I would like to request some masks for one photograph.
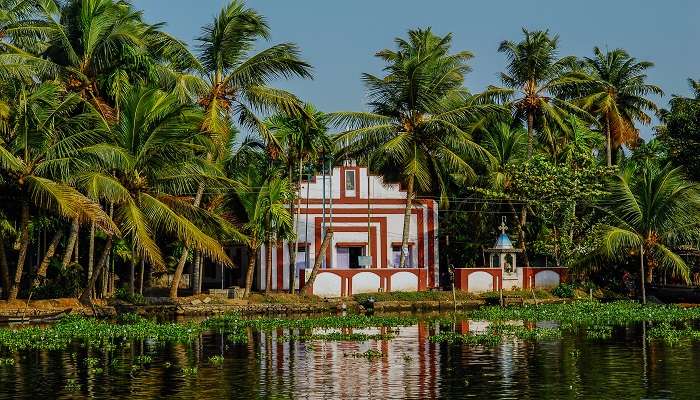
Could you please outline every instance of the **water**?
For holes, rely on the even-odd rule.
[[[28,351],[12,355],[16,364],[0,366],[0,399],[39,398],[226,399],[272,398],[313,399],[483,398],[494,399],[624,399],[655,398],[700,399],[700,346],[699,342],[673,345],[643,340],[644,326],[616,327],[610,339],[593,340],[580,333],[565,333],[561,339],[541,341],[510,339],[491,347],[429,342],[428,336],[450,329],[479,331],[487,323],[466,321],[450,326],[423,323],[400,328],[392,340],[361,342],[293,342],[277,339],[291,332],[282,329],[271,332],[251,332],[248,344],[232,344],[221,335],[214,332],[203,335],[192,344],[157,344],[150,341],[136,341],[109,351],[92,348],[78,342],[65,351]],[[144,354],[152,357],[149,363],[140,368],[137,357]],[[213,356],[224,356],[223,364],[215,365],[209,360]],[[353,332],[380,333],[379,329],[353,330]],[[379,356],[364,356],[369,349]]]

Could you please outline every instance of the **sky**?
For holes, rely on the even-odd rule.
[[[625,48],[633,57],[656,63],[649,73],[649,82],[660,86],[665,92],[663,98],[654,98],[659,106],[665,107],[672,94],[689,95],[687,77],[700,78],[700,0],[670,0],[662,1],[640,0],[492,0],[488,1],[448,0],[248,0],[247,5],[265,16],[272,32],[269,44],[294,41],[301,49],[303,58],[313,66],[314,79],[276,82],[276,86],[287,89],[324,111],[365,110],[366,96],[360,77],[363,72],[381,74],[382,63],[373,56],[378,50],[394,47],[393,38],[405,35],[409,29],[429,26],[438,34],[453,33],[453,50],[469,50],[476,56],[470,61],[473,71],[466,76],[466,85],[473,93],[482,90],[490,84],[499,84],[499,74],[505,67],[505,56],[496,50],[502,40],[519,40],[522,35],[521,29],[547,29],[560,36],[560,55],[591,56],[593,46],[610,49]],[[195,47],[202,26],[210,23],[227,0],[133,0],[133,5],[143,10],[148,22],[165,22],[167,31]],[[643,137],[649,138],[653,128],[640,126]]]

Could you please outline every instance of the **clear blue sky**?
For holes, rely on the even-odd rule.
[[[532,29],[547,29],[560,35],[561,55],[590,55],[594,46],[625,49],[638,59],[652,61],[657,65],[649,72],[649,81],[662,87],[666,95],[656,103],[665,107],[671,94],[688,94],[687,77],[700,78],[700,0],[649,1],[645,0],[499,0],[484,1],[352,0],[248,0],[247,5],[257,10],[266,17],[272,31],[271,43],[290,41],[301,46],[303,57],[314,66],[314,80],[285,82],[278,85],[290,90],[325,111],[364,109],[366,99],[360,77],[361,72],[379,73],[382,65],[372,56],[376,51],[393,45],[393,38],[404,35],[411,28],[431,26],[437,34],[454,33],[453,48],[457,50],[470,50],[476,55],[472,62],[473,71],[467,76],[466,83],[470,91],[478,91],[490,84],[498,84],[498,73],[504,69],[505,57],[497,51],[498,44],[505,39],[518,40],[521,36],[521,27]],[[146,19],[151,22],[165,22],[169,32],[193,45],[202,25],[208,24],[226,0],[134,0],[135,6],[144,10]],[[644,137],[650,137],[651,127],[642,128]]]

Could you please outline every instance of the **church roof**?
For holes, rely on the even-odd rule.
[[[514,247],[508,235],[504,233],[501,233],[498,237],[496,243],[493,248],[495,249],[502,250],[509,250],[514,248]]]
[[[508,228],[505,224],[505,216],[502,220],[501,226],[498,227],[501,232],[493,248],[487,249],[487,252],[496,253],[518,253],[522,251],[522,249],[516,249],[513,245],[509,237],[505,232]]]

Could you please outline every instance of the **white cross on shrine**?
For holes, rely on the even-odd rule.
[[[505,234],[506,230],[508,230],[508,228],[505,223],[506,219],[506,217],[504,216],[502,216],[502,222],[498,229],[501,230],[502,234]]]

